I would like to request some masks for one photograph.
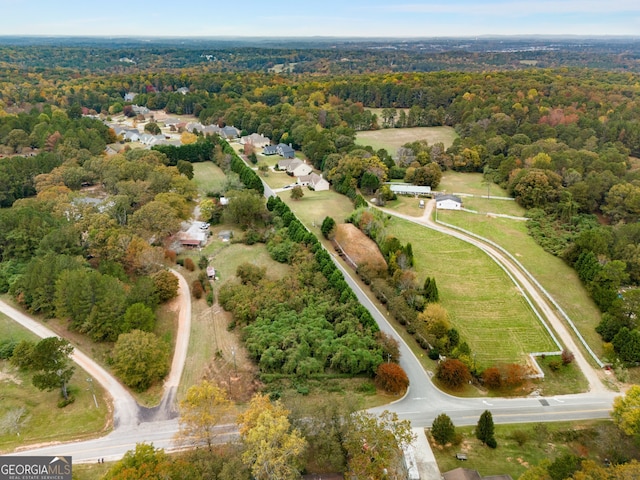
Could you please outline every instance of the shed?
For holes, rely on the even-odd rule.
[[[446,210],[460,210],[462,207],[462,200],[458,197],[454,195],[441,195],[436,198],[436,208]]]
[[[207,277],[210,279],[214,279],[215,277],[215,268],[211,266],[208,266],[206,269]]]
[[[229,230],[223,230],[219,232],[218,237],[224,242],[228,242],[233,236],[233,232]]]

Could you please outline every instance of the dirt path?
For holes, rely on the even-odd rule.
[[[116,378],[78,348],[75,348],[71,359],[102,385],[112,398],[114,419],[113,418],[114,431],[134,427],[138,425],[140,421],[155,421],[173,418],[177,415],[175,400],[176,393],[184,367],[188,348],[191,324],[191,308],[190,293],[187,281],[178,271],[170,270],[179,280],[178,294],[175,300],[179,304],[178,325],[174,354],[170,372],[165,381],[163,398],[159,406],[154,408],[148,409],[140,407],[133,396],[129,392]],[[33,318],[0,300],[0,311],[41,338],[58,337],[59,335]]]
[[[567,348],[574,354],[576,363],[582,371],[588,382],[590,391],[596,393],[602,393],[610,391],[603,384],[600,373],[595,370],[588,361],[572,337],[563,321],[549,305],[544,297],[530,280],[530,274],[517,265],[502,252],[498,249],[460,231],[448,228],[433,221],[431,216],[435,205],[435,200],[430,200],[426,207],[422,217],[413,217],[384,209],[386,213],[420,224],[444,234],[458,238],[479,248],[489,255],[492,259],[509,271],[525,291]]]
[[[138,417],[138,404],[131,394],[110,374],[96,362],[81,351],[75,348],[71,358],[76,363],[104,387],[111,396],[113,401],[114,421],[114,430],[136,424]],[[21,325],[42,338],[53,337],[59,337],[56,333],[29,316],[0,300],[0,311]]]

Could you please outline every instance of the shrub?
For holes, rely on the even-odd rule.
[[[376,385],[387,392],[395,394],[399,394],[405,392],[409,385],[409,380],[404,370],[398,364],[392,363],[383,363],[378,366],[376,374],[375,381]]]
[[[165,259],[172,263],[176,263],[177,254],[174,250],[166,249],[165,248],[164,255]]]
[[[195,265],[192,259],[188,257],[184,259],[184,266],[187,270],[192,271],[196,270],[195,269]]]
[[[501,373],[499,369],[495,367],[490,367],[483,371],[482,375],[482,379],[483,383],[487,388],[495,390],[502,388],[502,377]]]
[[[13,354],[14,350],[18,343],[16,340],[9,339],[5,339],[0,342],[0,359],[5,360],[10,359]]]
[[[560,360],[555,359],[550,361],[549,361],[548,365],[551,371],[556,372],[560,370],[562,364]]]
[[[520,447],[524,446],[529,439],[529,435],[526,431],[522,430],[515,430],[511,435],[511,439]]]
[[[440,357],[440,353],[438,348],[431,348],[428,353],[429,358],[432,360],[438,360]]]
[[[489,437],[485,443],[487,446],[493,449],[497,448],[497,442],[495,438],[496,437]]]
[[[321,232],[326,239],[329,239],[333,237],[335,233],[336,221],[332,218],[327,216],[323,221],[321,227]]]
[[[562,364],[566,366],[574,361],[575,357],[573,353],[571,351],[564,349],[561,354],[561,356]]]
[[[436,377],[439,380],[447,386],[454,389],[458,389],[471,380],[471,375],[469,369],[464,363],[456,359],[447,359],[439,364],[437,368]]]
[[[213,290],[210,290],[207,294],[206,299],[208,306],[212,306],[213,305],[215,300]]]
[[[204,290],[202,284],[199,280],[194,280],[192,284],[192,295],[197,299],[201,299],[204,294]]]
[[[69,395],[69,397],[65,399],[66,398],[62,398],[62,399],[58,401],[57,406],[59,408],[63,408],[75,402],[75,396],[71,395]]]
[[[507,364],[504,369],[504,376],[503,381],[504,385],[508,388],[513,388],[520,385],[524,382],[527,373],[525,367],[521,365],[517,364]]]
[[[437,443],[441,445],[445,445],[453,441],[455,436],[455,427],[452,422],[449,416],[443,413],[436,417],[432,425],[431,432],[434,439]]]
[[[209,260],[208,259],[205,255],[201,255],[198,261],[198,267],[202,270],[206,270],[209,264]]]
[[[243,242],[247,245],[252,245],[259,242],[263,240],[262,235],[258,231],[254,229],[249,229],[251,230],[246,231],[243,237]]]

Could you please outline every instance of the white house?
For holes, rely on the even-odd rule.
[[[460,210],[462,207],[462,200],[458,197],[454,195],[441,195],[436,198],[436,208],[446,210]]]
[[[311,174],[312,170],[311,166],[299,159],[295,159],[291,161],[287,167],[287,174],[291,175],[295,177],[299,177]]]
[[[322,177],[322,176],[315,173],[311,173],[310,175],[301,176],[297,178],[297,183],[302,186],[307,186],[311,189],[315,191],[324,191],[329,190],[329,182]]]
[[[240,143],[244,145],[246,144],[250,144],[257,148],[262,148],[267,146],[271,143],[269,138],[257,133],[253,133],[253,134],[246,136],[241,137]]]

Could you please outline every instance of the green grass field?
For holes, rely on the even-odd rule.
[[[196,185],[201,196],[205,196],[207,192],[219,190],[224,183],[225,179],[225,176],[222,170],[212,162],[201,162],[197,163],[193,163],[194,171],[194,176],[193,181]]]
[[[528,235],[525,222],[499,218],[492,218],[485,215],[477,215],[464,212],[441,211],[437,214],[439,220],[468,230],[499,244],[518,259],[562,307],[590,346],[599,357],[603,354],[602,342],[595,329],[601,318],[601,314],[582,285],[575,271],[561,259],[546,252]],[[509,201],[491,200],[488,208],[495,210],[491,205],[502,206]]]
[[[582,285],[575,271],[562,260],[546,252],[529,236],[525,222],[486,216],[487,212],[520,216],[524,216],[524,211],[515,202],[474,197],[464,197],[464,206],[486,215],[476,215],[464,212],[440,211],[437,219],[470,231],[499,244],[518,259],[555,299],[572,320],[589,345],[600,358],[603,354],[602,342],[595,329],[601,319],[601,314]],[[439,188],[451,192],[467,193],[482,196],[487,194],[487,186],[482,184],[482,173],[462,173],[446,171]],[[490,187],[491,195],[506,196],[506,192],[493,183]]]
[[[457,136],[453,128],[449,127],[417,127],[413,128],[393,128],[371,131],[357,132],[356,137],[356,144],[365,146],[370,145],[376,150],[383,148],[387,150],[393,157],[396,153],[397,149],[405,144],[419,140],[426,140],[431,145],[442,142],[446,148],[450,147]]]
[[[446,472],[459,467],[476,470],[483,476],[509,474],[513,479],[517,479],[531,467],[538,465],[545,459],[553,460],[567,453],[586,457],[600,461],[608,455],[599,447],[591,433],[600,432],[605,436],[605,432],[614,427],[610,422],[584,422],[539,423],[507,425],[495,425],[495,435],[498,445],[497,449],[490,449],[474,437],[474,427],[457,427],[456,432],[462,434],[462,443],[458,445],[451,445],[444,447],[432,443],[432,449],[441,472]],[[513,438],[514,432],[519,432],[525,442],[521,447]],[[468,461],[458,461],[455,456],[457,452],[466,453]],[[567,436],[577,439],[571,442],[561,439],[566,431]],[[583,436],[575,432],[584,432]]]
[[[477,355],[476,359],[479,367],[483,368],[502,362],[521,362],[524,354],[536,351],[554,351],[558,348],[530,309],[524,298],[498,265],[476,248],[461,241],[409,222],[393,218],[388,229],[403,242],[411,241],[416,263],[415,269],[418,281],[422,282],[428,276],[436,277],[442,305],[448,310],[453,324]]]
[[[304,196],[302,199],[296,201],[291,199],[290,191],[284,191],[279,193],[279,197],[285,202],[299,219],[303,223],[317,235],[321,236],[320,231],[320,227],[325,217],[330,216],[338,223],[343,223],[353,210],[353,205],[349,198],[343,195],[338,194],[332,190],[316,192],[312,191],[307,188],[303,188]]]
[[[464,173],[447,170],[443,174],[438,190],[442,192],[451,193],[464,193],[479,196],[487,196],[487,193],[492,196],[501,196],[508,197],[507,192],[499,186],[493,183],[489,185],[483,183],[483,175],[480,173]]]
[[[104,433],[108,424],[109,412],[104,391],[97,382],[92,382],[98,404],[96,409],[87,379],[89,374],[77,367],[69,386],[70,393],[75,396],[75,402],[62,409],[56,408],[61,394],[57,391],[40,391],[33,386],[29,372],[20,372],[6,361],[0,361],[0,453],[11,451],[17,447],[37,443],[87,438]],[[37,341],[37,337],[0,313],[0,338]],[[13,422],[8,419],[24,407],[19,421]]]

